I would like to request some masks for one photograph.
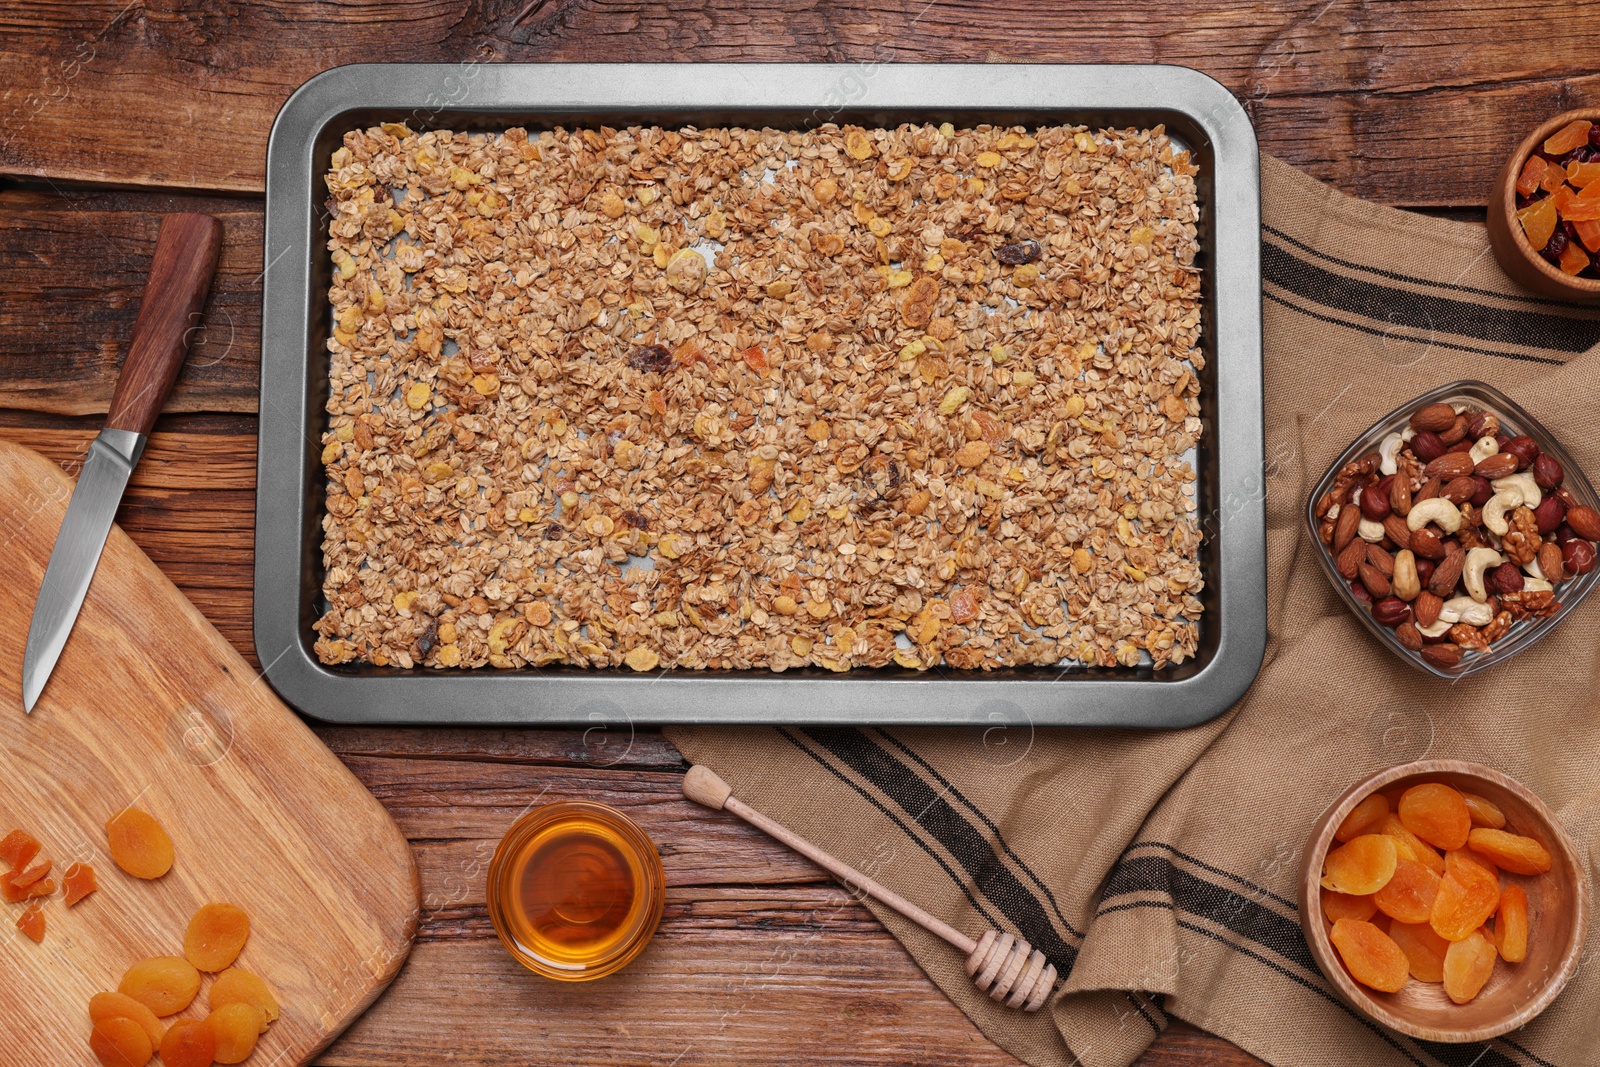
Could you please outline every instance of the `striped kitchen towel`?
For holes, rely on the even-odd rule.
[[[873,909],[937,984],[998,1044],[1036,1067],[1124,1067],[1175,1017],[1191,1021],[1282,1067],[1576,1067],[1600,1063],[1600,967],[1584,966],[1560,1000],[1526,1028],[1483,1045],[1451,1046],[1415,1041],[1370,1024],[1341,1004],[1315,966],[1298,926],[1294,887],[1305,834],[1321,811],[1360,775],[1427,755],[1475,760],[1503,769],[1543,796],[1587,857],[1600,835],[1600,734],[1591,699],[1600,688],[1599,597],[1589,602],[1548,639],[1506,666],[1451,684],[1425,677],[1380,648],[1336,597],[1317,565],[1302,517],[1306,495],[1322,471],[1360,431],[1406,399],[1452,379],[1478,378],[1505,390],[1553,431],[1592,475],[1600,474],[1600,312],[1531,296],[1512,285],[1492,260],[1483,228],[1361,203],[1265,156],[1262,161],[1269,611],[1269,644],[1260,678],[1235,708],[1203,726],[1176,732],[1038,729],[804,729],[680,727],[667,732],[689,759],[713,767],[750,803],[967,932],[996,926],[1024,937],[1050,956],[1065,980],[1048,1009],[1030,1017],[993,1004],[967,982],[959,953],[885,909]]]

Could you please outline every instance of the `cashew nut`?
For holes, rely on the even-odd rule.
[[[1442,615],[1432,623],[1425,626],[1417,626],[1418,631],[1424,636],[1431,638],[1441,636],[1447,632],[1453,623],[1445,620]]]
[[[1378,450],[1380,457],[1380,472],[1384,475],[1394,475],[1397,471],[1396,454],[1404,443],[1400,434],[1391,434],[1382,441]]]
[[[1469,455],[1475,464],[1480,462],[1489,456],[1497,454],[1499,450],[1498,443],[1494,436],[1484,436],[1477,441],[1469,451]]]
[[[1450,405],[1455,414],[1460,415],[1467,409],[1466,403],[1456,402]]]
[[[1542,494],[1531,471],[1523,471],[1492,481],[1492,486],[1498,493],[1514,486],[1521,491],[1522,505],[1536,509],[1542,501]]]
[[[1468,596],[1454,598],[1445,602],[1441,608],[1439,617],[1440,621],[1449,618],[1454,622],[1462,622],[1477,626],[1485,626],[1493,620],[1494,612],[1486,602],[1481,603]]]
[[[1358,534],[1361,539],[1370,543],[1377,543],[1382,541],[1386,535],[1386,530],[1383,524],[1363,517],[1358,523]]]
[[[1543,574],[1538,562],[1537,555],[1528,561],[1524,566],[1524,570],[1526,574],[1536,579],[1545,580],[1545,575]],[[1523,586],[1526,587],[1526,579]]]
[[[1401,431],[1400,435],[1403,442],[1410,442],[1414,437],[1417,431],[1412,427],[1408,425]]]
[[[1498,566],[1505,562],[1504,557],[1495,549],[1484,547],[1476,547],[1468,551],[1462,570],[1461,576],[1465,587],[1473,600],[1481,603],[1487,601],[1487,593],[1484,583],[1485,572],[1489,567]]]
[[[1550,582],[1541,578],[1528,577],[1524,579],[1523,592],[1553,591],[1553,587]]]
[[[1503,536],[1508,532],[1509,527],[1507,513],[1524,503],[1520,487],[1512,486],[1497,493],[1485,504],[1481,515],[1484,526],[1496,535]]]
[[[1406,518],[1408,529],[1414,533],[1430,522],[1434,522],[1447,533],[1453,533],[1459,530],[1461,523],[1461,513],[1456,505],[1444,497],[1434,497],[1413,505]]]

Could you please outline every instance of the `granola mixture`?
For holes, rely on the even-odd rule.
[[[880,666],[974,669],[1026,664],[1167,665],[1194,655],[1202,602],[1191,451],[1200,432],[1196,168],[1158,129],[851,127],[804,131],[640,127],[468,134],[385,126],[347,134],[327,177],[333,259],[330,427],[321,444],[328,479],[324,545],[328,610],[316,626],[322,661],[441,667],[572,665],[711,669]]]

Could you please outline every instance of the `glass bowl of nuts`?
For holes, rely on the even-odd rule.
[[[1554,437],[1515,402],[1485,383],[1458,380],[1409,401],[1366,430],[1329,468],[1310,495],[1305,516],[1324,571],[1348,606],[1375,636],[1409,664],[1441,678],[1457,678],[1494,666],[1541,639],[1597,585],[1596,541],[1600,539],[1600,498]]]

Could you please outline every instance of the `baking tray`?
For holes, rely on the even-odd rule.
[[[1233,703],[1255,678],[1264,652],[1266,629],[1258,156],[1254,132],[1242,107],[1220,84],[1194,70],[1168,65],[785,65],[464,64],[345,65],[316,76],[286,101],[273,126],[268,144],[254,619],[256,646],[266,677],[284,698],[309,715],[338,722],[586,724],[721,722],[981,725],[995,728],[1064,725],[1179,727],[1210,719]],[[908,122],[1165,127],[1199,163],[1203,328],[1202,437],[1196,456],[1205,609],[1196,657],[1170,668],[1018,668],[989,672],[876,670],[668,671],[651,674],[578,668],[454,671],[320,664],[312,650],[312,625],[321,613],[323,476],[319,455],[328,392],[329,264],[322,178],[344,132],[386,121],[460,130],[639,124],[804,128],[831,121],[878,128]]]

